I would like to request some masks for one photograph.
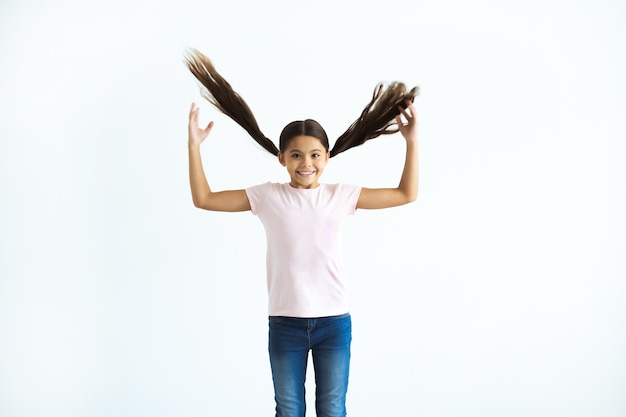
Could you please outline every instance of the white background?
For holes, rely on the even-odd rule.
[[[269,1],[2,1],[0,8],[0,415],[4,417],[215,416],[273,415],[273,395],[266,345],[265,243],[262,225],[252,214],[207,213],[193,207],[188,189],[186,131],[189,103],[200,102],[202,124],[215,119],[216,125],[202,152],[209,179],[214,189],[240,188],[266,181],[287,181],[285,169],[254,145],[244,131],[201,99],[197,84],[182,62],[187,47],[204,52],[251,106],[265,134],[275,140],[286,122],[315,117],[334,139],[357,117],[379,81],[399,80],[422,87],[416,102],[420,121],[420,195],[414,204],[382,211],[360,211],[345,224],[345,257],[353,301],[354,341],[348,408],[351,416],[569,416],[626,416],[626,187],[626,51],[626,7],[622,1]],[[403,161],[403,138],[394,134],[333,158],[322,179],[371,186],[392,186],[398,181]]]

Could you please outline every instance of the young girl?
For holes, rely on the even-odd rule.
[[[204,130],[198,126],[198,107],[193,103],[189,115],[188,135],[190,183],[194,206],[208,210],[233,212],[249,210],[260,218],[265,228],[267,241],[267,279],[269,306],[269,352],[275,395],[277,417],[305,417],[305,381],[308,353],[312,353],[316,386],[316,412],[318,417],[342,417],[346,415],[345,403],[348,383],[351,335],[351,320],[340,250],[340,228],[344,217],[355,213],[356,209],[378,209],[402,205],[416,200],[418,188],[418,149],[416,113],[412,103],[418,88],[406,92],[404,84],[393,83],[385,89],[382,85],[377,86],[372,99],[361,115],[337,141],[331,151],[326,131],[315,121],[310,119],[289,123],[281,132],[278,148],[262,134],[252,113],[245,102],[217,72],[208,58],[194,50],[185,63],[205,88],[203,95],[221,111],[235,120],[264,148],[278,157],[279,163],[285,167],[289,176],[289,183],[265,183],[241,190],[213,191],[206,180],[201,159],[200,146],[214,126],[212,121]],[[406,156],[403,172],[398,187],[373,189],[349,185],[320,183],[320,177],[331,157],[378,135],[401,132],[406,142]]]

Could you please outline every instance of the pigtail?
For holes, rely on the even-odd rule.
[[[398,82],[393,82],[386,86],[382,83],[377,85],[374,91],[372,99],[362,112],[360,116],[336,141],[329,155],[332,157],[353,147],[361,145],[368,140],[384,135],[396,133],[399,129],[396,125],[395,116],[400,114],[400,107],[407,108],[406,100],[413,101],[419,92],[418,86],[408,91],[404,83]],[[274,155],[278,155],[279,150],[274,143],[262,133],[254,116],[248,105],[221,75],[216,70],[207,56],[192,48],[185,59],[185,64],[202,85],[202,96],[223,113],[228,116],[248,132],[253,139],[263,148]],[[281,137],[281,145],[293,137],[284,133]],[[327,145],[327,138],[324,133],[315,135]]]
[[[234,91],[230,85],[216,70],[209,59],[200,52],[192,48],[185,60],[186,65],[192,73],[204,87],[201,92],[202,96],[212,104],[220,111],[232,119],[249,133],[254,140],[266,150],[274,155],[278,155],[278,150],[275,144],[262,133],[252,112],[247,104],[238,93]]]
[[[417,86],[406,92],[405,84],[398,82],[394,82],[385,87],[382,83],[377,85],[374,91],[372,99],[363,111],[358,119],[354,121],[350,127],[337,139],[330,153],[331,157],[353,147],[361,145],[368,140],[383,135],[392,134],[398,132],[395,116],[400,114],[399,107],[407,108],[406,100],[414,101],[415,96],[420,92]]]

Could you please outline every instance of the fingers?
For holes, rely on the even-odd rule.
[[[401,113],[396,116],[396,120],[399,126],[403,126],[405,125],[403,119],[402,121],[402,116],[404,116],[404,118],[409,125],[411,123],[412,115],[404,109],[400,107],[400,112]]]
[[[406,103],[407,107],[405,108],[399,105],[399,109],[402,116],[403,115],[406,120],[408,124],[412,124],[416,122],[416,111],[413,104],[414,103],[407,99]],[[396,120],[401,120],[400,115],[398,115]]]
[[[399,105],[399,109],[404,116],[408,119],[414,116],[415,112],[415,109],[412,102],[410,100],[406,100],[405,105],[406,103],[406,107],[400,106]]]
[[[198,128],[197,124],[199,111],[199,107],[194,103],[192,103],[191,106],[189,114],[190,126],[194,123]],[[202,130],[207,133],[209,133],[215,123],[212,121],[206,126],[206,128]]]
[[[192,102],[191,107],[189,114],[189,119],[190,121],[194,121],[197,120],[198,111],[199,109],[194,102],[193,104]]]

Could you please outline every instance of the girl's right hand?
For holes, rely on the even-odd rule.
[[[192,103],[189,115],[188,133],[188,137],[189,145],[193,145],[198,146],[204,141],[210,132],[214,124],[212,120],[205,129],[201,129],[198,125],[198,121],[199,107],[194,103]]]

